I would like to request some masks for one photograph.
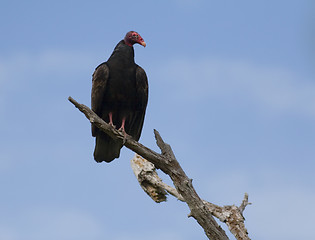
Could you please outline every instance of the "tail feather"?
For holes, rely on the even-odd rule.
[[[96,141],[94,153],[94,157],[95,161],[100,162],[104,161],[106,162],[110,162],[114,160],[115,158],[119,158],[120,152],[120,150],[123,146],[122,141],[116,140],[114,140],[106,134],[104,133],[99,132],[96,137]]]

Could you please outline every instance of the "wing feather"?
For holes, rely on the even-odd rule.
[[[144,69],[139,66],[137,66],[136,73],[136,86],[137,94],[139,101],[140,106],[145,109],[147,105],[148,99],[148,83],[147,76],[144,70]]]
[[[105,96],[106,87],[109,76],[109,69],[106,63],[101,63],[95,70],[92,77],[92,81],[91,102],[91,107],[94,112],[99,115],[101,115],[103,100],[104,94]],[[96,127],[92,125],[92,136],[96,136],[97,129]]]
[[[144,70],[139,66],[137,66],[136,73],[136,89],[137,101],[138,105],[136,111],[134,115],[134,118],[131,125],[131,131],[130,136],[131,134],[134,138],[134,139],[138,141],[139,140],[143,125],[144,121],[145,113],[148,100],[148,83],[147,76]]]

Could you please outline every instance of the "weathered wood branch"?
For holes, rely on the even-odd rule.
[[[135,152],[152,163],[156,168],[160,169],[165,173],[171,177],[175,187],[175,191],[170,189],[166,190],[165,186],[159,188],[157,195],[165,195],[165,191],[172,192],[175,194],[179,194],[180,198],[187,203],[191,211],[190,216],[194,217],[204,230],[208,238],[212,240],[227,240],[228,238],[223,230],[214,219],[212,215],[216,216],[210,209],[208,203],[200,199],[192,184],[192,180],[188,178],[176,159],[171,147],[163,141],[158,131],[154,130],[155,137],[158,145],[161,150],[161,154],[157,153],[141,144],[128,135],[126,136],[122,133],[105,122],[99,117],[88,107],[75,101],[73,98],[69,97],[69,101],[75,105],[90,121],[93,124],[113,138],[121,139],[126,147]],[[237,208],[241,213],[248,203],[245,203],[238,208]],[[237,238],[240,239],[250,239],[248,238]],[[161,201],[164,197],[160,197]]]
[[[175,197],[179,200],[185,202],[184,198],[178,193],[176,189],[164,183],[158,175],[155,168],[153,164],[136,154],[131,161],[131,166],[138,180],[140,185],[149,196],[156,202],[161,202],[166,201],[166,192]],[[248,203],[248,195],[246,192],[241,205],[238,207],[234,205],[224,206],[222,207],[208,202],[203,200],[204,203],[208,208],[212,214],[214,216],[227,225],[232,234],[239,240],[249,240],[248,234],[244,222],[245,220],[242,214],[246,206],[252,203]]]

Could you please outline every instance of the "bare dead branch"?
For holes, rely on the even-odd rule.
[[[147,174],[142,173],[141,182],[146,182],[147,186],[143,188],[150,196],[152,195],[158,201],[163,201],[164,197],[165,199],[166,191],[175,196],[177,194],[179,198],[187,203],[191,211],[190,216],[194,217],[204,230],[208,238],[212,240],[227,240],[228,238],[222,228],[217,223],[212,216],[220,215],[219,213],[221,208],[215,205],[206,202],[200,199],[192,184],[192,180],[188,178],[176,159],[170,145],[164,142],[158,131],[154,130],[155,137],[158,145],[161,150],[161,154],[157,153],[134,140],[130,135],[126,136],[105,122],[86,106],[75,101],[73,98],[69,97],[69,101],[75,105],[89,119],[91,123],[97,126],[101,130],[113,138],[121,139],[126,147],[135,152],[152,163],[156,168],[160,169],[165,173],[170,176],[176,189],[169,188],[165,186],[161,179],[151,183],[152,178],[156,178],[152,166],[147,169],[148,172],[152,172],[146,177],[143,176]],[[246,201],[239,208],[235,207],[242,216],[242,212],[247,205]],[[235,219],[233,214],[229,214],[226,221],[231,221]],[[210,206],[214,207],[215,211],[211,211]],[[246,238],[236,238],[239,239],[249,239],[248,237]],[[141,171],[140,169],[135,171]]]
[[[222,207],[208,202],[203,200],[204,203],[208,208],[212,214],[214,216],[227,225],[232,234],[239,240],[249,240],[248,234],[244,224],[244,218],[242,213],[247,205],[249,205],[248,200],[248,195],[246,192],[244,198],[240,207],[236,207],[235,205],[227,206]],[[149,185],[156,187],[160,191],[165,191],[177,198],[179,200],[185,202],[184,198],[178,193],[176,189],[162,182],[155,169],[154,165],[148,161],[135,154],[134,158],[131,161],[131,165],[138,180],[141,187],[144,188]],[[150,194],[146,191],[151,198],[155,201],[158,202],[166,201],[166,196],[158,201],[157,201],[154,195]],[[137,169],[136,171],[133,169]],[[145,183],[145,185],[142,184]]]

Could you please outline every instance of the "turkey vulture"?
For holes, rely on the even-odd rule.
[[[134,51],[133,44],[138,43],[145,47],[146,44],[141,36],[136,31],[131,31],[126,34],[125,38],[118,43],[110,57],[107,61],[99,65],[94,71],[92,79],[91,104],[92,110],[105,121],[120,130],[125,134],[129,134],[137,141],[139,140],[143,125],[148,98],[148,83],[145,71],[134,62]],[[109,162],[119,157],[123,142],[120,140],[115,140],[92,124],[92,136],[96,137],[94,155],[94,159],[98,162]]]

